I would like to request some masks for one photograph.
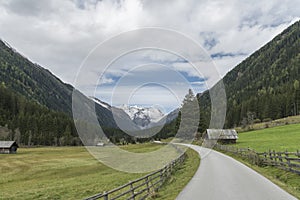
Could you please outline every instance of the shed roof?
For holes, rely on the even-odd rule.
[[[231,129],[207,129],[207,133],[208,139],[213,140],[224,139],[222,140],[231,139],[238,139],[238,135],[236,131],[237,130]]]
[[[0,148],[9,148],[15,144],[17,143],[14,141],[0,141]]]

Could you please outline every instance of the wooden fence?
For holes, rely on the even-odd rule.
[[[105,200],[126,199],[126,200],[145,199],[152,193],[156,192],[162,185],[165,181],[171,174],[175,167],[184,162],[186,155],[184,152],[183,154],[175,160],[170,163],[163,168],[154,172],[151,173],[141,178],[137,179],[119,187],[109,191],[98,194],[97,194],[86,199],[87,200],[92,200],[99,199],[101,198]]]
[[[236,148],[236,147],[217,144],[215,147],[217,150],[221,150],[227,152],[233,153],[233,154],[241,156],[248,159],[249,162],[260,166],[263,165],[275,166],[290,172],[300,175],[300,153],[298,149],[297,152],[287,152],[289,151],[282,152],[278,152],[269,150],[269,152],[265,152],[259,153],[249,148]]]
[[[275,166],[279,167],[283,169],[300,175],[300,153],[298,149],[297,152],[287,152],[289,151],[282,152],[271,151],[271,149],[269,152],[257,153],[262,161],[263,164]]]

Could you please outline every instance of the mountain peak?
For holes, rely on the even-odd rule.
[[[128,105],[124,104],[119,107],[119,108],[125,111],[125,113],[127,113],[133,122],[142,128],[148,128],[151,123],[155,123],[162,119],[165,115],[159,108],[153,107],[144,107],[136,105]]]

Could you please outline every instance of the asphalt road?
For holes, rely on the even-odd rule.
[[[200,165],[196,173],[192,179],[184,189],[177,197],[178,200],[293,200],[298,199],[292,196],[264,177],[248,167],[232,158],[216,151],[193,145],[186,145],[197,151],[200,155],[201,159]]]

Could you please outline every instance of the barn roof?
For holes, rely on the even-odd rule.
[[[13,141],[0,141],[0,148],[9,148],[15,144],[17,142]]]
[[[224,139],[222,140],[231,139],[238,139],[238,135],[236,131],[237,130],[231,129],[207,129],[207,133],[208,139],[213,140]]]

